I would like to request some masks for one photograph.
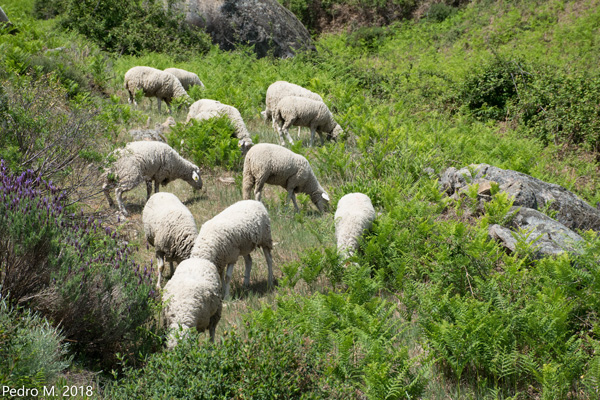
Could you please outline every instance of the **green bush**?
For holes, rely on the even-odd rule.
[[[238,145],[238,140],[235,136],[235,130],[228,117],[225,116],[201,121],[192,120],[190,125],[179,124],[173,127],[167,138],[169,144],[183,156],[193,161],[197,165],[211,168],[216,166],[220,166],[229,169],[240,169],[242,157],[240,149]]]
[[[178,9],[174,1],[167,1],[167,8],[162,0],[136,1],[106,0],[100,2],[93,0],[65,0],[56,4],[60,6],[62,26],[79,32],[100,45],[105,50],[121,54],[142,54],[148,52],[163,52],[177,54],[203,54],[211,47],[209,36],[199,29],[185,22],[185,17]],[[46,0],[38,0],[44,4]]]
[[[10,307],[6,297],[0,297],[0,380],[2,384],[14,388],[24,387],[41,389],[44,385],[52,385],[57,375],[70,365],[70,359],[67,355],[67,345],[61,343],[64,339],[59,330],[51,326],[44,318],[28,310]]]
[[[267,325],[254,320],[261,319],[260,314],[248,318],[244,327],[233,326],[232,331],[225,331],[223,337],[214,344],[202,339],[198,345],[198,334],[187,335],[173,350],[155,354],[149,357],[143,369],[126,369],[124,378],[107,385],[104,394],[105,398],[138,399],[190,398],[211,400],[216,399],[348,399],[352,392],[341,382],[333,382],[326,379],[327,359],[316,357],[313,341],[281,325]]]
[[[528,67],[521,60],[507,60],[497,57],[473,71],[458,89],[457,98],[458,102],[472,112],[475,117],[482,119],[504,120],[509,117],[507,106],[517,98],[521,86],[527,83],[530,78]]]

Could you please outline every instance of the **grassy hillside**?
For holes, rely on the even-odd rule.
[[[390,7],[404,3],[412,18],[345,29],[316,36],[317,52],[299,54],[293,59],[256,58],[250,48],[227,53],[213,47],[176,49],[154,46],[170,25],[142,41],[133,40],[143,25],[126,34],[135,51],[120,51],[114,43],[90,34],[90,21],[62,16],[47,20],[35,19],[42,1],[0,1],[19,33],[0,33],[0,157],[4,160],[2,176],[17,176],[29,168],[49,182],[21,203],[32,217],[27,221],[5,201],[6,218],[0,220],[0,247],[13,257],[0,262],[3,298],[0,331],[5,333],[20,311],[3,305],[11,285],[8,301],[38,311],[72,343],[69,354],[55,331],[36,354],[53,368],[14,368],[10,361],[0,364],[0,381],[37,387],[56,382],[92,385],[95,396],[107,398],[361,398],[594,399],[600,389],[598,274],[600,240],[595,232],[585,232],[580,254],[536,259],[522,236],[517,251],[509,255],[487,237],[488,224],[505,222],[511,200],[498,193],[483,214],[473,213],[470,200],[452,201],[441,196],[435,176],[448,167],[484,163],[519,171],[568,188],[593,205],[600,201],[598,171],[600,104],[599,46],[600,9],[598,1],[459,2],[461,7],[431,2],[352,2],[354,6]],[[99,179],[104,156],[130,139],[126,130],[163,121],[154,101],[143,99],[137,109],[129,106],[123,84],[124,72],[136,65],[183,68],[197,73],[207,88],[189,90],[193,99],[210,98],[238,107],[256,141],[278,143],[272,128],[260,119],[267,86],[278,79],[294,82],[320,94],[346,132],[341,141],[309,149],[307,129],[292,149],[307,157],[332,199],[331,210],[321,216],[307,197],[299,194],[300,214],[285,206],[285,191],[268,185],[264,194],[273,229],[276,288],[267,289],[265,259],[256,251],[250,289],[243,289],[243,261],[236,266],[232,283],[233,300],[226,301],[214,345],[202,334],[187,339],[174,351],[163,350],[164,331],[156,324],[161,302],[153,289],[154,248],[146,246],[141,219],[146,190],[141,186],[128,193],[125,203],[132,216],[120,220],[101,195]],[[185,127],[186,109],[172,113],[178,124],[167,139],[186,157],[201,165],[204,190],[197,194],[182,180],[165,186],[190,208],[199,225],[241,198],[241,158],[225,124]],[[360,253],[345,263],[335,251],[333,215],[338,199],[354,190],[369,194],[379,214],[372,231],[363,240]],[[310,2],[283,2],[303,19],[330,15],[341,2]],[[42,207],[54,184],[68,193],[56,200],[53,214]],[[0,334],[9,361],[19,359],[19,344]],[[91,300],[77,302],[65,295],[78,286],[77,299],[109,298],[108,307]],[[28,256],[46,242],[42,263]],[[6,198],[22,198],[21,192],[5,184]],[[109,329],[101,336],[91,319],[103,320]],[[33,275],[46,277],[27,287],[20,279]],[[30,275],[14,272],[18,261]],[[38,210],[45,230],[34,224]],[[91,285],[109,275],[106,286]],[[74,1],[48,2],[73,7]],[[36,316],[30,330],[40,329]]]

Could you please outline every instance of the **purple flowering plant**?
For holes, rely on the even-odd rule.
[[[28,305],[61,326],[65,336],[74,341],[76,350],[104,359],[135,344],[139,339],[139,328],[150,320],[157,295],[154,289],[152,267],[141,266],[132,257],[135,249],[124,241],[115,230],[105,226],[97,219],[76,211],[75,206],[67,206],[67,196],[53,183],[35,175],[31,170],[18,174],[12,174],[3,159],[0,163],[0,294],[4,299],[9,293],[11,302]]]

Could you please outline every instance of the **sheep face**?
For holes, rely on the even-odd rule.
[[[253,145],[252,140],[248,139],[241,139],[238,144],[239,147],[243,156],[247,155],[246,154],[250,149]]]
[[[318,192],[313,195],[311,195],[311,199],[313,202],[317,207],[320,212],[324,212],[328,211],[330,199],[327,193],[323,191],[324,192]]]
[[[184,180],[188,183],[196,190],[201,190],[203,185],[202,180],[200,175],[200,171],[201,170],[198,169],[194,170],[189,178]]]

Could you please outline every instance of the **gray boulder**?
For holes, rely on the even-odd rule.
[[[280,4],[275,0],[183,0],[185,5],[186,19],[189,23],[200,27],[210,34],[214,43],[218,44],[223,50],[232,50],[239,44],[253,45],[258,57],[263,57],[271,53],[276,57],[284,58],[293,56],[299,50],[304,49],[311,50],[315,49],[309,33],[295,15]]]
[[[510,225],[514,230],[496,224],[489,227],[488,234],[490,238],[500,242],[503,247],[510,253],[515,252],[517,241],[517,235],[522,234],[528,244],[533,242],[534,257],[551,256],[560,254],[564,252],[577,252],[577,243],[583,241],[582,237],[555,220],[536,210],[524,207],[513,207],[510,211],[515,213]]]
[[[576,195],[559,185],[548,183],[519,172],[510,170],[505,170],[486,164],[474,164],[459,170],[453,167],[449,168],[442,173],[439,183],[441,189],[451,196],[457,195],[469,185],[489,181],[497,182],[501,190],[514,197],[514,205],[539,210],[546,207],[556,212],[555,219],[566,227],[572,230],[578,229],[600,231],[600,210],[590,206]]]

